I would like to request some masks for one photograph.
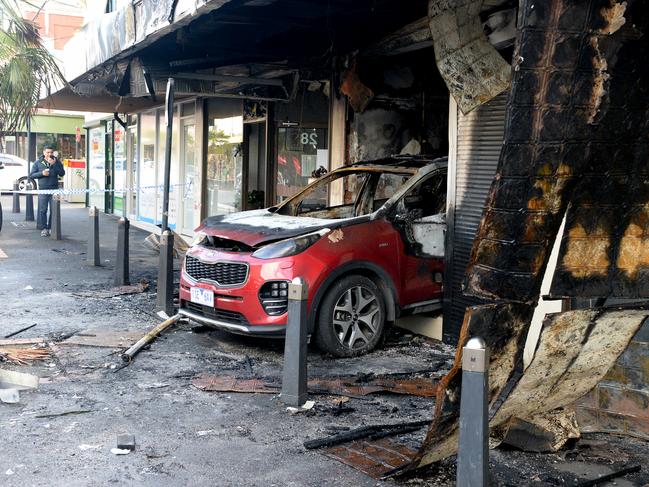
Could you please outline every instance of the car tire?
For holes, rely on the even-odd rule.
[[[18,179],[18,187],[20,191],[33,190],[35,190],[37,186],[35,180],[31,178],[27,177],[22,177]]]
[[[372,280],[366,277],[358,275],[349,275],[341,278],[327,291],[319,309],[315,337],[317,346],[323,351],[327,352],[337,357],[352,357],[362,355],[375,348],[382,338],[386,320],[385,306],[382,292]]]

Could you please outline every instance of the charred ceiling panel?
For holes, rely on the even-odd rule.
[[[575,239],[571,248],[565,241],[563,265],[568,264],[565,255],[579,255],[582,261],[593,257],[598,259],[594,280],[600,279],[612,252],[602,241],[614,237],[610,220],[605,216],[610,204],[628,209],[630,200],[636,205],[633,214],[625,213],[634,224],[622,225],[618,233],[629,236],[629,248],[644,246],[641,206],[644,185],[638,182],[629,187],[631,195],[622,195],[626,179],[647,162],[645,143],[638,138],[643,130],[646,136],[647,80],[642,52],[646,49],[647,38],[638,35],[646,30],[647,16],[636,3],[601,0],[578,3],[566,0],[554,0],[546,2],[525,1],[522,7],[523,25],[517,38],[512,93],[508,102],[506,135],[497,173],[474,245],[466,283],[467,292],[481,297],[525,302],[537,299],[545,266],[557,231],[569,200],[574,199],[577,209],[599,200],[596,211],[582,209],[571,214],[567,235],[581,237],[592,235],[590,239]],[[575,279],[564,279],[571,286]],[[633,276],[645,276],[641,271]]]
[[[489,43],[484,33],[479,15],[482,7],[482,0],[430,0],[428,16],[433,39],[437,66],[451,94],[463,113],[467,113],[506,90],[509,86],[511,78],[511,67]]]

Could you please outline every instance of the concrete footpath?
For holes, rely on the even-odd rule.
[[[3,440],[0,461],[0,486],[164,485],[255,486],[363,486],[378,485],[455,486],[455,458],[404,480],[379,481],[317,451],[304,449],[303,441],[367,425],[419,421],[431,418],[435,399],[402,394],[346,395],[310,394],[315,403],[311,410],[292,415],[274,393],[207,392],[192,385],[192,380],[202,373],[225,379],[279,380],[282,371],[283,341],[241,337],[184,322],[176,325],[139,353],[131,364],[124,368],[119,354],[160,321],[154,310],[158,254],[142,243],[147,233],[131,227],[131,283],[146,279],[151,285],[145,292],[111,296],[105,293],[113,284],[117,217],[100,215],[101,268],[86,263],[88,210],[77,204],[62,204],[62,241],[41,237],[33,222],[24,222],[24,214],[11,214],[11,198],[3,196],[4,224],[0,234],[0,338],[31,325],[36,325],[12,338],[31,339],[51,356],[24,366],[0,361],[0,368],[37,375],[41,380],[37,390],[21,391],[19,404],[0,403],[0,434]],[[601,435],[585,449],[579,446],[556,454],[531,454],[508,450],[491,451],[494,485],[570,485],[633,462],[648,464],[645,442]],[[451,367],[453,347],[393,329],[382,348],[360,358],[333,360],[311,349],[308,359],[309,377],[334,378],[339,376],[368,377],[385,374],[435,381]],[[135,450],[125,456],[112,453],[120,434],[135,435]],[[408,448],[417,449],[426,429],[397,438]],[[644,485],[649,479],[645,472],[617,481],[617,485]]]

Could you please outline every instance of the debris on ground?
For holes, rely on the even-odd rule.
[[[131,453],[132,450],[128,449],[113,448],[109,451],[115,455],[126,455],[130,453]]]
[[[131,451],[135,450],[135,436],[130,434],[122,434],[117,437],[117,448],[123,450],[131,450]]]
[[[17,335],[34,327],[38,325],[35,322],[34,324],[27,326],[15,331],[8,334],[3,337],[6,339],[7,339]]]
[[[189,245],[185,241],[182,236],[177,233],[173,231],[172,232],[174,239],[174,258],[178,258],[185,254],[189,248]],[[156,252],[160,252],[160,235],[154,233],[150,233],[144,240],[145,245]]]
[[[4,403],[11,404],[20,403],[20,398],[19,391],[14,388],[0,388],[0,401]]]
[[[389,393],[410,395],[422,397],[434,397],[437,392],[437,385],[430,379],[417,378],[413,379],[399,379],[389,376],[372,376],[364,383],[361,378],[352,376],[347,377],[319,378],[310,378],[307,382],[308,392],[314,394],[334,394],[348,396],[363,396],[378,393]],[[279,379],[264,379],[260,378],[240,379],[233,376],[226,376],[203,374],[192,379],[192,385],[202,390],[216,392],[264,393],[271,394],[277,393],[281,386]]]
[[[39,377],[34,375],[10,370],[4,369],[0,369],[0,388],[14,388],[20,390],[36,389],[39,385]]]
[[[94,412],[94,410],[86,409],[82,409],[78,410],[73,410],[65,411],[57,413],[50,413],[38,415],[33,416],[36,418],[49,418],[65,416],[73,415],[77,415],[89,413]]]
[[[148,290],[149,286],[149,282],[145,279],[141,279],[137,285],[127,285],[114,287],[106,290],[101,290],[78,292],[71,293],[73,296],[103,299],[124,295],[142,293]]]
[[[291,406],[287,407],[287,411],[292,415],[293,415],[305,412],[313,409],[314,405],[315,405],[315,401],[311,400],[307,400],[303,405],[299,407],[295,407]]]
[[[50,357],[50,351],[46,348],[38,347],[29,349],[21,348],[0,348],[0,362],[8,362],[20,365],[27,365],[31,362],[35,361],[44,360]]]
[[[141,332],[129,331],[95,330],[85,330],[75,334],[61,342],[61,345],[71,345],[96,347],[117,348],[124,348],[131,345],[141,336]]]
[[[36,338],[14,339],[0,339],[0,347],[10,346],[33,345],[43,344],[47,342],[47,339],[43,337],[34,337]]]
[[[381,479],[388,473],[409,463],[416,453],[414,449],[388,438],[383,438],[373,441],[361,440],[352,442],[348,444],[335,446],[321,452],[326,456],[336,460],[358,470],[375,479]]]
[[[609,481],[614,479],[619,478],[631,473],[635,473],[641,470],[641,465],[636,465],[631,467],[625,468],[610,474],[604,475],[592,480],[581,482],[576,487],[590,487],[598,485]]]
[[[315,449],[332,446],[357,440],[365,438],[372,439],[377,439],[417,431],[429,425],[430,421],[417,421],[411,422],[393,424],[373,425],[365,426],[352,430],[336,434],[323,438],[307,440],[303,443],[305,448],[310,449]]]
[[[146,345],[155,339],[165,330],[177,322],[181,317],[178,313],[159,324],[146,334],[137,342],[121,355],[122,360],[126,363],[130,363],[135,355]]]

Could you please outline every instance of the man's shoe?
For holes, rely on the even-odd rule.
[[[47,235],[50,236],[51,236],[51,230],[49,229],[47,229]]]
[[[41,237],[47,237],[48,235],[48,231],[47,229],[43,229],[41,232]]]

